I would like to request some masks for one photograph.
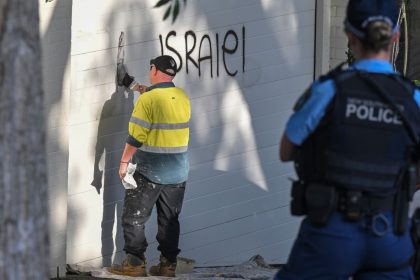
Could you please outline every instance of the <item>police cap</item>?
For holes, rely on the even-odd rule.
[[[366,28],[370,22],[379,21],[383,21],[389,24],[392,28],[395,33],[398,29],[397,23],[398,19],[398,8],[395,0],[350,0],[348,4],[346,14],[346,18],[344,23],[346,30],[352,33],[360,38],[364,38],[366,34]]]
[[[171,76],[175,76],[177,71],[177,66],[176,62],[173,57],[172,57],[168,55],[162,55],[150,60],[150,65],[155,65],[156,68],[160,71],[166,74]]]

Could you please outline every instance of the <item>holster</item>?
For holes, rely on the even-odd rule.
[[[395,198],[394,207],[394,233],[397,235],[402,235],[405,231],[407,226],[408,220],[409,203],[412,199],[416,188],[416,166],[412,164],[408,164],[401,172],[398,180],[397,191]]]
[[[338,196],[334,187],[313,183],[305,184],[301,181],[294,181],[292,185],[292,198],[290,206],[291,214],[295,216],[301,216],[306,215],[311,223],[318,226],[325,226],[327,223],[331,213],[337,209],[337,204]]]
[[[292,185],[291,196],[292,198],[290,206],[290,210],[292,215],[295,216],[302,216],[307,214],[307,211],[305,197],[306,188],[305,184],[301,181],[293,181]]]
[[[336,192],[335,188],[330,186],[318,184],[308,184],[306,188],[305,197],[306,204],[307,210],[307,216],[310,222],[318,226],[325,226],[327,223],[331,215],[337,208],[338,193]]]

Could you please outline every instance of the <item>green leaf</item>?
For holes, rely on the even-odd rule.
[[[159,7],[166,4],[172,0],[159,0],[154,7],[155,8]]]
[[[166,11],[163,18],[163,21],[167,19],[169,17],[171,9],[171,6],[169,6]]]
[[[420,80],[413,80],[414,83],[418,86],[420,86]]]
[[[175,0],[175,2],[173,10],[173,16],[172,23],[174,23],[179,13],[179,7],[180,9],[179,0]]]

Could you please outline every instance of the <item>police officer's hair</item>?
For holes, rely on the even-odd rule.
[[[391,26],[387,23],[383,21],[374,21],[370,23],[366,26],[365,36],[362,40],[362,43],[365,49],[368,51],[378,52],[382,50],[387,50],[390,44],[393,35],[393,31]]]

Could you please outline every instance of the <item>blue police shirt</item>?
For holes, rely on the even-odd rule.
[[[333,80],[327,80],[322,82],[318,81],[314,82],[311,88],[311,95],[302,107],[290,117],[286,126],[286,130],[285,132],[289,140],[296,145],[301,145],[317,127],[324,116],[327,107],[334,97],[336,90]],[[385,73],[383,74],[395,73],[392,66],[389,62],[382,60],[360,60],[349,67],[355,69],[373,73]],[[419,89],[415,89],[414,98],[420,109],[420,93]]]

